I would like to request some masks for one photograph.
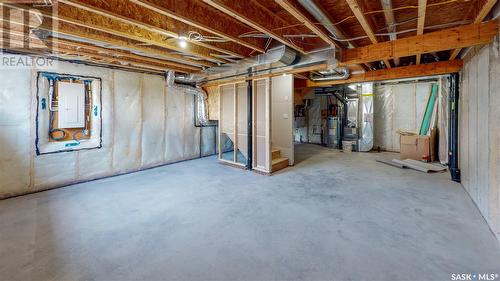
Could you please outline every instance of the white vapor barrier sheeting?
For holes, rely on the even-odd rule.
[[[0,69],[0,129],[0,192],[5,194],[14,193],[19,186],[28,186],[30,183],[30,155],[33,144],[30,134],[30,119],[31,97],[29,93],[31,90],[31,71],[21,69],[17,70],[7,69]]]
[[[141,164],[143,167],[147,167],[157,165],[163,162],[164,158],[164,153],[165,147],[164,142],[165,136],[164,132],[165,124],[165,97],[164,93],[165,87],[163,78],[159,76],[145,75],[144,77],[142,95],[143,100],[142,109],[142,118],[143,122],[142,129],[142,159]]]
[[[16,69],[0,70],[0,156],[0,198],[27,193],[82,181],[138,170],[142,168],[184,160],[200,156],[200,143],[204,143],[203,154],[207,155],[214,151],[214,128],[204,128],[203,140],[201,140],[200,129],[194,126],[194,97],[181,92],[177,93],[165,93],[165,82],[164,77],[63,62],[59,62],[57,69]],[[36,113],[36,94],[37,76],[39,71],[47,71],[74,76],[89,76],[102,78],[102,148],[49,154],[37,156],[35,151]],[[49,131],[46,122],[38,120],[43,131]],[[92,127],[92,134],[98,133]]]
[[[113,166],[116,172],[121,172],[130,171],[139,167],[141,154],[141,121],[142,115],[141,82],[141,76],[131,73],[119,71],[115,72],[114,81],[114,85],[115,93],[119,93],[114,95],[114,125]]]
[[[200,131],[201,136],[201,156],[207,156],[216,154],[218,145],[217,144],[217,128],[218,127],[215,126],[211,127],[202,127]]]
[[[370,151],[373,147],[374,140],[374,136],[373,129],[374,131],[373,122],[374,109],[373,106],[373,83],[363,83],[362,86],[362,92],[360,101],[361,113],[361,137],[359,140],[359,151],[366,152]]]
[[[181,110],[184,112],[183,133],[183,139],[181,140],[184,144],[183,159],[192,159],[200,156],[200,128],[194,126],[195,119],[194,114],[194,102],[195,98],[191,95],[187,95],[181,92],[176,94],[184,96],[184,108]]]
[[[374,87],[375,94],[374,99],[374,149],[379,147],[383,150],[396,152],[400,152],[400,136],[398,130],[418,132],[422,118],[430,92],[432,83],[423,82],[421,83],[381,84]]]
[[[41,189],[48,188],[59,183],[63,184],[67,184],[75,181],[77,172],[76,171],[77,153],[72,153],[66,152],[64,153],[50,154],[37,156],[34,160],[34,164],[35,168],[34,173],[34,183],[36,187]]]
[[[311,105],[308,109],[307,115],[308,129],[307,139],[305,141],[309,143],[321,144],[321,134],[322,122],[321,115],[322,103],[323,97],[313,98],[311,101]]]
[[[166,125],[165,148],[165,160],[168,162],[175,162],[183,159],[184,149],[183,134],[184,122],[185,116],[183,110],[185,106],[186,96],[171,89],[166,89]]]
[[[101,105],[102,109],[102,149],[82,150],[78,152],[78,179],[93,179],[109,175],[112,168],[112,160],[113,128],[114,124],[113,119],[113,75],[111,70],[103,69],[99,69],[99,71],[94,71],[94,75],[100,77],[102,80],[102,101]]]

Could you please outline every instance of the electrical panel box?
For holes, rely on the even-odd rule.
[[[58,128],[62,129],[67,128],[81,128],[85,127],[85,85],[81,83],[58,82]]]

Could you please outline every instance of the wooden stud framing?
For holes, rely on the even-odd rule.
[[[496,4],[497,0],[487,0],[485,4],[484,4],[482,8],[477,15],[474,20],[474,23],[477,24],[481,23],[486,17],[494,6]],[[450,60],[454,60],[457,57],[461,50],[461,48],[457,48],[452,51],[450,56]]]
[[[238,94],[237,83],[234,83],[233,87],[234,101],[234,110],[233,108],[234,114],[234,121],[233,119],[234,124],[233,128],[234,132],[234,162],[238,164],[238,138],[239,140],[238,131]]]
[[[498,21],[496,20],[478,24],[473,24],[424,34],[386,42],[379,43],[357,48],[344,50],[342,56],[342,65],[356,64],[400,57],[410,56],[424,53],[448,50],[451,48],[460,48],[490,43],[499,30]]]
[[[452,73],[460,71],[463,65],[463,60],[454,60],[452,61],[445,61],[433,63],[399,67],[390,69],[386,69],[371,71],[361,74],[352,75],[349,79],[345,80],[331,81],[317,82],[307,81],[307,87],[317,87],[344,84],[368,82],[409,78],[438,75]]]
[[[367,21],[357,1],[358,0],[346,0],[346,1],[354,14],[358,21],[361,25],[363,29],[373,44],[378,43],[378,41],[375,35]],[[387,68],[391,68],[391,65],[388,59],[382,59]]]
[[[253,165],[253,169],[259,172],[267,174],[271,173],[272,166],[271,147],[271,125],[270,121],[271,113],[270,115],[271,97],[271,86],[270,88],[271,78],[261,78],[259,79],[252,80],[253,102],[252,110],[253,110],[252,118],[253,130],[253,142],[252,156],[254,160],[252,164]],[[257,152],[257,119],[256,121],[258,103],[257,102],[257,84],[261,81],[263,81],[265,86],[264,98],[265,102],[264,107],[266,126],[264,139],[265,139],[265,165],[264,167],[256,165],[258,161]]]
[[[272,95],[271,91],[272,87],[272,79],[269,77],[266,78],[266,104],[267,102],[266,109],[266,138],[267,136],[266,143],[266,170],[270,173],[272,173],[272,137],[272,122],[271,124],[272,116]]]
[[[238,163],[238,123],[237,125],[238,119],[238,98],[237,85],[246,82],[242,80],[241,80],[230,83],[222,84],[218,85],[219,97],[219,135],[218,133],[219,141],[219,161],[223,162],[223,163],[243,168],[247,166],[244,164]],[[222,158],[222,144],[221,139],[222,141],[223,127],[223,102],[222,91],[221,89],[226,86],[232,86],[233,90],[233,98],[234,102],[233,107],[234,114],[233,129],[233,138],[234,136],[233,145],[234,146],[233,159],[234,161],[227,160]]]
[[[303,48],[289,41],[275,32],[256,22],[244,16],[238,12],[220,3],[215,0],[202,0],[207,4],[232,17],[243,23],[244,23],[253,28],[261,32],[270,36],[274,39],[300,52],[300,53],[305,54],[305,52]]]

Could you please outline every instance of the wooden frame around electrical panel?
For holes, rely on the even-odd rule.
[[[252,168],[258,172],[269,174],[272,172],[271,143],[271,84],[270,86],[271,80],[270,78],[264,78],[260,79],[252,80],[252,124],[253,128],[252,155]],[[265,161],[266,165],[263,167],[258,165],[257,136],[257,105],[258,107],[257,98],[257,83],[260,81],[264,81],[265,89],[265,98],[266,104],[264,105],[265,109],[265,121],[266,125],[265,142]]]

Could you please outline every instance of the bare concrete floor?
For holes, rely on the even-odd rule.
[[[280,280],[451,280],[451,273],[500,273],[500,245],[461,186],[450,181],[447,174],[425,174],[410,170],[400,170],[374,161],[377,153],[348,155],[316,146],[302,145],[297,148],[298,164],[270,177],[217,164],[214,157],[180,163],[133,174],[80,184],[52,191],[0,201],[0,280]]]

